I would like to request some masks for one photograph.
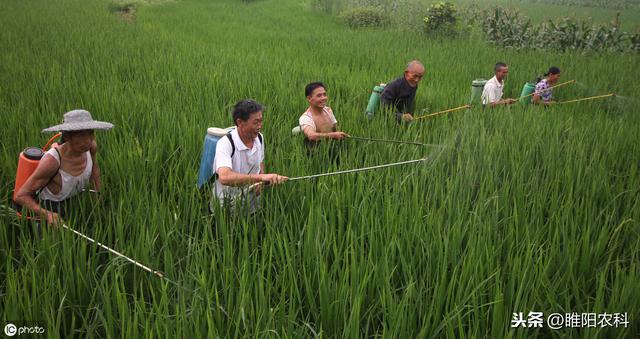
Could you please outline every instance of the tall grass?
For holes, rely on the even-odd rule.
[[[63,112],[80,107],[117,126],[114,130],[97,134],[104,192],[98,203],[92,196],[80,196],[68,224],[179,281],[180,288],[163,281],[62,230],[36,229],[4,208],[0,216],[0,311],[3,322],[39,321],[52,336],[137,337],[141,336],[434,337],[634,337],[640,333],[639,259],[640,177],[639,114],[635,97],[640,59],[627,55],[579,55],[498,50],[474,41],[429,41],[422,35],[393,30],[347,30],[333,17],[320,14],[295,1],[178,1],[138,7],[135,23],[123,21],[108,10],[109,2],[69,0],[5,1],[0,16],[0,111],[4,112],[0,158],[2,205],[9,203],[18,154],[25,146],[43,144],[42,128],[58,123]],[[206,203],[195,187],[204,129],[231,125],[230,106],[240,98],[253,97],[267,105],[264,129],[268,171],[295,176],[437,155],[436,149],[347,141],[341,146],[339,161],[326,161],[328,149],[322,146],[317,158],[307,159],[300,140],[289,133],[306,107],[303,85],[316,79],[327,83],[330,102],[343,129],[353,135],[412,140],[446,145],[439,157],[428,164],[285,184],[265,191],[262,221],[257,223],[223,213],[214,220],[202,213]],[[516,98],[522,85],[552,64],[561,66],[564,79],[577,79],[584,85],[557,89],[556,96],[566,99],[613,91],[629,97],[610,101],[596,101],[545,109],[533,107],[458,112],[401,128],[381,115],[368,124],[363,113],[372,85],[399,77],[407,60],[421,58],[428,69],[419,89],[417,107],[429,112],[465,104],[472,78],[490,76],[492,64],[501,59],[511,66],[505,94]],[[629,312],[630,327],[563,330],[509,328],[512,312]]]

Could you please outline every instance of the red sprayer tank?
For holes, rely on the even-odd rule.
[[[35,147],[29,147],[25,149],[20,153],[17,167],[15,184],[12,199],[15,201],[16,194],[26,181],[34,172],[43,156],[46,149],[53,144],[54,148],[56,144],[52,142],[62,134],[58,133],[52,137],[42,149]]]

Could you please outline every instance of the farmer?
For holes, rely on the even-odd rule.
[[[346,133],[337,131],[337,121],[331,108],[327,105],[328,97],[326,91],[326,86],[320,82],[312,82],[305,87],[305,95],[309,105],[305,112],[300,116],[299,121],[300,128],[303,132],[305,136],[305,142],[310,150],[314,147],[318,140],[323,139],[328,139],[341,140],[349,136]]]
[[[216,147],[215,159],[213,165],[213,169],[217,176],[214,192],[222,205],[227,205],[233,210],[238,203],[248,203],[249,211],[252,214],[258,210],[259,206],[260,183],[281,184],[289,178],[276,174],[264,174],[264,151],[263,138],[260,132],[263,120],[263,106],[254,100],[244,99],[235,104],[232,114],[236,128],[230,132],[231,140],[227,138],[221,138]],[[249,188],[241,187],[251,185]]]
[[[381,96],[382,107],[393,110],[397,121],[412,121],[415,104],[415,97],[418,85],[424,75],[425,69],[422,63],[416,59],[407,64],[404,74],[400,77],[387,84]]]
[[[100,190],[100,169],[96,160],[97,145],[95,139],[94,130],[107,130],[113,127],[111,123],[94,120],[88,111],[78,109],[65,113],[63,123],[42,130],[42,132],[62,132],[61,144],[47,151],[32,174],[18,191],[15,198],[15,202],[39,215],[50,225],[59,224],[66,213],[68,199],[82,191],[87,184],[91,181],[96,192]],[[40,202],[36,201],[36,194]]]
[[[548,72],[544,74],[544,78],[538,80],[532,100],[532,102],[536,104],[551,105],[555,103],[552,96],[552,90],[550,87],[554,86],[560,77],[561,70],[557,67],[553,66],[549,68]]]
[[[487,105],[490,107],[494,107],[498,105],[510,105],[516,102],[516,100],[510,98],[502,99],[503,93],[503,87],[504,81],[508,73],[508,67],[505,63],[497,62],[494,67],[495,76],[490,79],[485,85],[481,97],[483,105]]]

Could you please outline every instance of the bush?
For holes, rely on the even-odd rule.
[[[620,9],[634,9],[640,8],[640,1],[636,0],[524,0],[524,2],[553,4],[555,5],[570,6],[593,7],[601,8]]]
[[[500,46],[519,49],[523,48],[542,49],[558,51],[568,51],[572,50],[589,51],[627,52],[636,53],[640,50],[638,33],[633,35],[619,30],[617,24],[609,25],[595,25],[591,22],[579,21],[567,18],[546,21],[536,25],[532,24],[530,20],[516,11],[506,11],[500,8],[495,8],[485,12],[483,30],[487,40]]]
[[[532,45],[536,34],[535,29],[529,19],[523,16],[520,12],[513,10],[505,10],[499,7],[485,11],[484,20],[482,24],[486,39],[495,44],[505,47],[509,47],[518,49],[528,47],[537,47]]]
[[[127,2],[118,1],[114,1],[114,2],[108,4],[108,8],[110,11],[115,13],[118,12],[128,13],[135,12],[136,6],[137,8],[137,3],[133,1]]]
[[[389,17],[382,9],[375,7],[370,7],[357,7],[346,10],[340,15],[340,19],[347,25],[352,28],[371,27],[381,27],[386,25],[390,22]]]
[[[457,12],[455,7],[452,3],[444,2],[440,2],[440,3],[432,5],[429,9],[426,16],[423,18],[424,28],[427,33],[432,33],[449,36],[453,36],[457,34],[456,26],[457,22]]]

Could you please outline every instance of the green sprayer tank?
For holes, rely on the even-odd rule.
[[[534,92],[535,88],[535,84],[533,83],[528,82],[524,84],[520,97],[520,103],[525,104],[529,104],[531,101],[531,97],[530,95]]]
[[[369,119],[372,119],[375,112],[379,104],[381,95],[385,88],[386,84],[381,84],[374,87],[371,94],[366,110],[366,114]]]
[[[481,98],[484,87],[487,82],[487,80],[483,79],[476,79],[472,81],[471,92],[471,96],[469,104],[481,103]]]

